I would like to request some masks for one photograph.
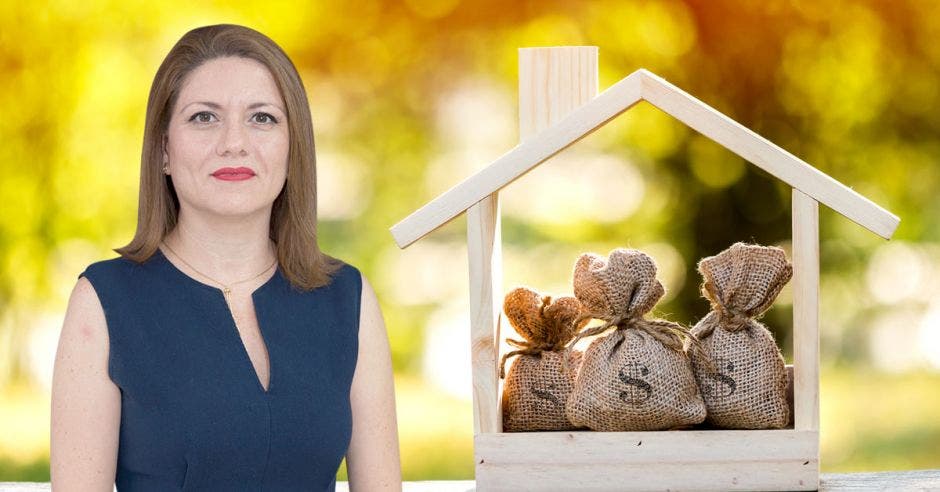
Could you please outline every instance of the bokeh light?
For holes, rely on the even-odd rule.
[[[859,0],[738,2],[730,0],[626,0],[515,2],[448,0],[360,1],[353,9],[337,2],[252,1],[235,4],[172,1],[142,4],[101,0],[85,2],[4,3],[0,8],[0,107],[11,109],[0,124],[0,480],[48,480],[49,381],[61,317],[78,274],[91,262],[115,256],[112,249],[126,244],[135,229],[140,149],[148,87],[163,56],[184,32],[200,25],[231,22],[253,26],[277,40],[295,62],[308,90],[317,143],[321,245],[326,251],[359,267],[375,285],[388,327],[395,367],[404,476],[408,479],[470,478],[473,470],[465,220],[459,218],[402,252],[394,245],[388,227],[518,144],[517,49],[525,46],[598,45],[601,90],[640,67],[649,69],[902,217],[896,236],[888,243],[828,209],[821,210],[822,471],[940,467],[940,239],[940,120],[934,115],[940,94],[940,16],[929,2]],[[507,187],[502,195],[504,290],[523,284],[553,295],[571,294],[571,269],[579,253],[636,246],[656,258],[667,295],[656,312],[689,325],[708,312],[699,290],[698,260],[741,240],[790,247],[789,188],[650,105],[643,102]],[[790,358],[792,293],[788,287],[764,319]],[[504,322],[502,338],[516,336]]]

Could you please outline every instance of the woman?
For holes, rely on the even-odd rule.
[[[375,293],[355,268],[322,254],[317,247],[314,146],[309,107],[299,74],[282,50],[266,36],[242,26],[218,25],[191,30],[172,48],[155,76],[148,103],[142,158],[138,229],[131,243],[118,250],[122,257],[91,264],[79,278],[69,302],[55,362],[52,401],[51,475],[54,490],[130,490],[334,490],[336,472],[345,455],[352,490],[401,490],[392,372],[387,337]]]

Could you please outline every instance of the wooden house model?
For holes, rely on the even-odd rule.
[[[815,490],[819,484],[819,252],[818,207],[820,202],[883,238],[889,239],[899,223],[899,218],[827,175],[649,71],[637,70],[598,95],[597,47],[520,48],[519,74],[520,126],[521,143],[484,168],[407,216],[390,230],[402,249],[466,211],[469,265],[474,429],[475,476],[478,490],[628,490],[632,489],[769,490]],[[631,432],[560,432],[504,433],[501,420],[498,372],[502,286],[499,192],[522,175],[644,100],[792,187],[793,341],[793,428],[774,430],[698,430]]]

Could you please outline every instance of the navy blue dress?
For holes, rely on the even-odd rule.
[[[108,374],[121,391],[121,422],[116,484],[119,491],[223,490],[228,491],[335,490],[335,476],[348,447],[352,428],[349,392],[357,360],[361,283],[359,271],[346,263],[334,275],[329,285],[306,292],[295,291],[280,270],[252,294],[259,326],[270,357],[269,391],[264,391],[241,340],[221,290],[199,282],[180,271],[159,251],[141,265],[121,257],[92,264],[81,274],[91,282],[103,306],[110,339]]]

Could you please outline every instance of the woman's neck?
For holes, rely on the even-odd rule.
[[[164,239],[164,243],[168,245],[171,253],[179,257],[193,269],[212,280],[227,285],[250,278],[270,266],[277,256],[274,244],[269,237],[270,213],[262,214],[250,218],[242,217],[235,220],[228,220],[207,217],[199,214],[188,214],[181,210],[176,227]],[[266,279],[268,275],[262,275],[259,281]]]

